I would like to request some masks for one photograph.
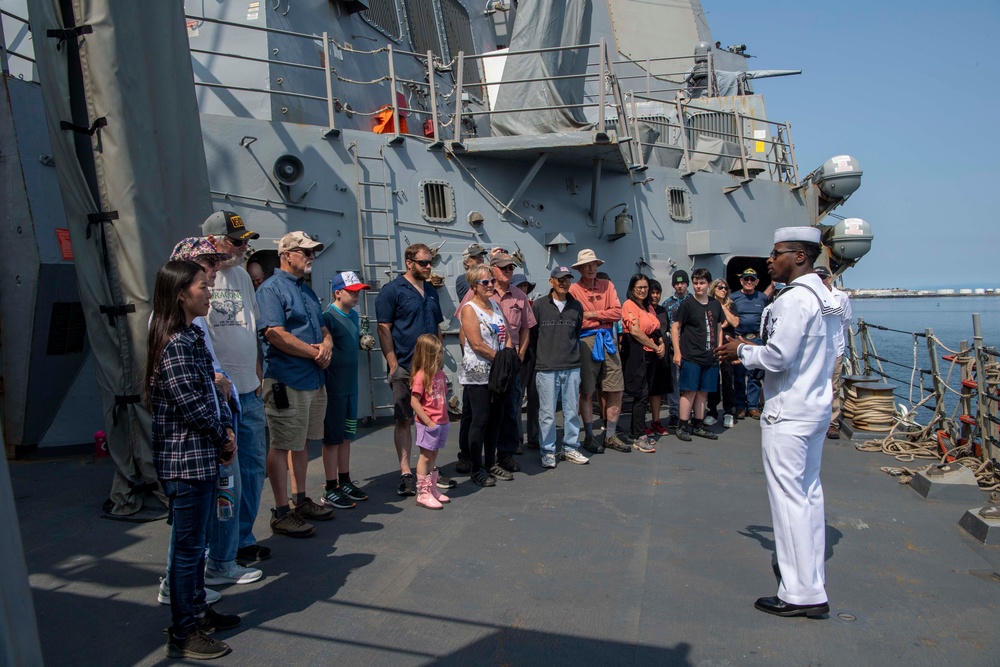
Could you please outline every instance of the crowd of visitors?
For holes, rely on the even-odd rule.
[[[205,584],[248,584],[264,576],[254,565],[271,557],[270,549],[256,543],[253,532],[266,472],[274,500],[269,526],[274,534],[302,538],[317,534],[315,525],[369,498],[351,479],[350,449],[357,430],[360,325],[355,308],[369,286],[352,270],[335,275],[326,311],[308,283],[314,259],[324,246],[301,231],[287,233],[278,244],[278,266],[268,278],[254,261],[243,269],[246,242],[257,237],[234,212],[220,211],[205,220],[202,236],[182,240],[156,278],[147,365],[148,403],[152,412],[155,465],[170,506],[171,540],[158,600],[170,605],[173,619],[165,652],[170,657],[209,658],[227,654],[229,647],[209,633],[238,626],[240,618],[213,611],[220,595]],[[745,417],[760,419],[762,370],[748,370],[737,355],[716,358],[726,341],[759,344],[770,293],[757,291],[758,277],[752,266],[741,272],[738,292],[703,268],[673,271],[666,300],[661,282],[641,272],[630,277],[623,304],[593,249],[580,250],[576,263],[551,269],[547,290],[538,292],[506,249],[471,244],[462,254],[463,268],[456,280],[461,357],[456,360],[461,406],[457,471],[480,487],[492,487],[522,470],[514,456],[537,448],[542,468],[553,469],[561,461],[582,465],[606,451],[656,453],[657,440],[673,432],[679,440],[717,439],[720,401],[724,428]],[[452,500],[441,492],[457,486],[435,466],[449,433],[448,390],[441,326],[444,318],[436,288],[429,283],[434,252],[419,242],[405,249],[405,271],[378,291],[375,301],[378,336],[393,400],[393,437],[400,473],[397,494],[414,497],[417,506],[438,511]],[[308,441],[321,439],[325,483],[316,502],[307,494]],[[848,323],[851,311],[845,294],[833,288],[830,272],[820,267],[818,273]],[[623,393],[632,401],[629,424],[619,429]],[[839,403],[835,398],[826,437],[836,438]],[[411,426],[415,426],[419,457],[413,475]],[[599,438],[594,405],[598,405],[604,436]],[[831,381],[839,384],[839,360]],[[843,354],[843,333],[835,346]]]

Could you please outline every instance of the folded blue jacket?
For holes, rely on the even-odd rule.
[[[580,338],[591,336],[595,336],[595,342],[592,353],[592,357],[593,361],[604,362],[606,353],[614,354],[618,352],[612,330],[601,328],[588,330],[581,332]]]

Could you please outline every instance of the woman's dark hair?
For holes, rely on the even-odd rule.
[[[150,391],[154,381],[156,368],[171,335],[179,329],[185,326],[186,316],[178,298],[180,293],[190,287],[199,273],[205,270],[195,262],[187,260],[174,260],[166,263],[157,273],[154,287],[152,308],[153,312],[148,332],[146,366],[144,382],[147,407],[150,407]]]
[[[650,283],[650,278],[644,274],[638,273],[631,277],[627,291],[628,298],[641,305],[644,310],[648,310],[651,302],[648,289],[645,296],[641,301],[634,295],[634,288],[637,282],[641,280]]]

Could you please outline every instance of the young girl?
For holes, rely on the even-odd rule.
[[[427,508],[438,510],[451,500],[437,490],[437,482],[439,473],[434,464],[439,450],[444,448],[450,426],[446,403],[447,386],[446,377],[443,371],[443,346],[438,337],[431,334],[423,334],[417,340],[413,355],[411,371],[411,403],[416,421],[417,445],[419,449],[419,457],[417,467],[417,488],[416,505]]]
[[[211,638],[205,633],[233,628],[240,624],[240,617],[217,613],[206,602],[204,587],[206,532],[215,504],[218,463],[229,464],[234,458],[236,443],[223,402],[214,385],[213,369],[202,330],[192,322],[209,311],[210,295],[206,273],[198,263],[182,260],[167,262],[156,275],[153,298],[153,315],[149,328],[146,371],[147,403],[152,415],[152,439],[154,466],[170,505],[172,531],[169,582],[172,621],[165,653],[168,657],[205,659],[223,656],[231,651],[225,643]]]

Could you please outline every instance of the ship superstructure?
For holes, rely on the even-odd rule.
[[[375,287],[357,308],[372,332],[377,288],[402,271],[404,247],[421,241],[435,250],[434,279],[447,316],[458,306],[453,281],[462,268],[460,251],[472,242],[509,249],[530,279],[542,286],[552,265],[573,263],[579,250],[593,247],[621,293],[630,275],[639,271],[667,281],[674,268],[704,267],[731,280],[748,265],[763,271],[775,227],[822,224],[830,250],[827,260],[841,271],[860,257],[872,237],[863,220],[826,228],[823,219],[858,187],[861,171],[856,158],[840,155],[808,174],[797,165],[790,123],[769,119],[763,97],[752,90],[755,79],[794,72],[749,70],[742,52],[716,48],[699,3],[576,0],[554,3],[454,0],[323,0],[232,3],[188,0],[184,7],[189,53],[174,54],[190,63],[200,115],[177,109],[181,124],[200,127],[211,199],[193,208],[236,210],[261,237],[248,254],[268,270],[277,264],[276,241],[289,230],[304,230],[327,246],[314,263],[312,286],[326,300],[334,273],[354,269]],[[7,139],[17,142],[24,210],[2,220],[8,236],[22,214],[32,222],[23,262],[35,272],[3,268],[4,331],[9,331],[10,281],[34,279],[32,336],[3,339],[5,425],[8,448],[86,442],[99,419],[78,310],[95,306],[78,300],[66,234],[52,168],[33,156],[47,154],[44,133],[25,129],[42,111],[23,6],[5,4],[7,114],[13,117]],[[362,415],[388,415],[384,364],[377,348],[362,356]],[[38,404],[16,379],[32,377],[38,368],[51,368],[60,400]],[[46,345],[58,322],[67,323],[57,341],[76,336],[69,356],[54,360]],[[443,323],[450,351],[457,351],[457,321]],[[74,303],[58,321],[53,303]],[[191,220],[182,235],[198,234],[200,220]]]

